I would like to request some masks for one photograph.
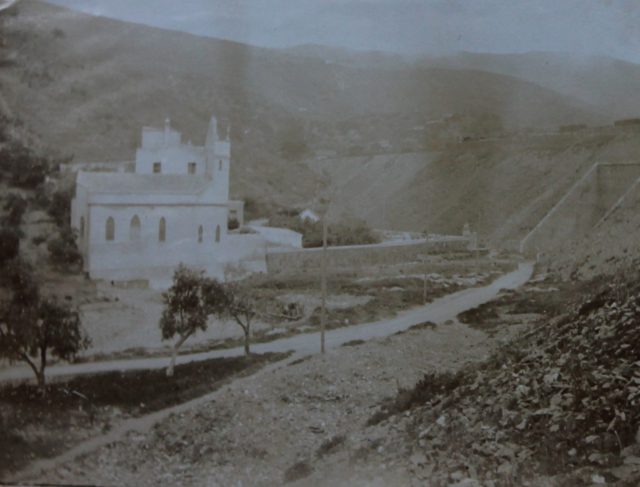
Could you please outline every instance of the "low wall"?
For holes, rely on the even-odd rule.
[[[469,250],[470,239],[466,237],[447,237],[435,240],[421,241],[398,242],[368,245],[331,247],[327,248],[327,270],[332,273],[341,272],[357,272],[368,267],[388,265],[418,261],[425,255],[453,252],[465,252]],[[270,251],[265,255],[268,274],[280,274],[317,272],[323,264],[323,249],[318,248],[293,251]]]
[[[271,227],[255,225],[249,225],[248,227],[256,232],[265,239],[270,246],[291,247],[301,249],[302,247],[302,234],[285,228]]]
[[[262,236],[255,234],[230,234],[225,238],[224,265],[224,277],[228,280],[232,280],[243,277],[248,273],[266,273],[267,269],[266,260],[267,242]]]

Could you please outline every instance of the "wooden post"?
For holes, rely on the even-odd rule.
[[[321,353],[325,354],[325,339],[326,317],[326,299],[327,289],[326,278],[327,256],[327,227],[326,210],[323,216],[323,248],[322,253],[321,276],[321,349]]]
[[[423,291],[423,304],[427,304],[427,282],[428,266],[428,262],[427,258],[428,254],[423,255],[424,270]],[[427,250],[426,250],[428,253],[428,235],[427,238]]]

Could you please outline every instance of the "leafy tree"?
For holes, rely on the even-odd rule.
[[[222,284],[223,298],[218,314],[231,317],[242,328],[244,335],[244,350],[246,355],[250,356],[250,345],[251,325],[252,319],[257,315],[255,301],[247,284],[231,283]]]
[[[40,389],[44,395],[45,389],[45,372],[48,354],[63,360],[72,360],[79,351],[87,347],[91,342],[82,330],[80,316],[77,311],[51,297],[42,297],[38,286],[30,267],[16,259],[6,268],[5,282],[8,286],[10,297],[0,302],[0,356],[12,361],[25,361],[34,372]]]
[[[59,190],[52,194],[47,210],[48,214],[53,218],[58,226],[62,228],[69,225],[70,219],[72,194],[72,190]]]
[[[49,161],[44,157],[37,155],[30,149],[25,146],[18,143],[13,143],[0,148],[0,172],[8,173],[10,182],[15,186],[28,189],[34,189],[44,182],[49,171]]]
[[[14,227],[18,227],[21,225],[23,217],[28,205],[26,200],[18,193],[10,193],[7,197],[3,208],[6,213],[4,217],[4,223],[9,226]]]
[[[68,227],[59,230],[58,235],[48,242],[47,247],[52,264],[59,269],[63,269],[76,268],[82,264],[82,256],[77,246],[77,230]]]
[[[206,330],[209,315],[216,311],[216,304],[222,296],[218,289],[216,281],[208,279],[204,276],[202,271],[192,269],[180,264],[174,273],[172,286],[163,295],[164,309],[159,324],[164,341],[178,337],[173,346],[170,364],[167,370],[167,376],[173,376],[178,348],[183,345],[185,341],[199,330]]]
[[[20,231],[14,228],[4,227],[6,228],[0,228],[0,268],[7,262],[17,257],[19,253],[20,237]]]

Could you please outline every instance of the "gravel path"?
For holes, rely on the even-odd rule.
[[[521,263],[517,270],[501,276],[488,286],[467,289],[439,298],[424,306],[417,307],[401,313],[395,318],[341,328],[328,331],[326,335],[326,349],[334,349],[349,341],[358,340],[366,340],[387,336],[428,320],[437,324],[454,318],[461,312],[488,301],[495,297],[501,289],[516,288],[526,282],[532,274],[533,268],[532,263]],[[47,368],[47,376],[51,377],[97,373],[101,372],[163,368],[167,366],[168,358],[163,357],[128,359],[75,364],[61,364]],[[319,351],[320,337],[317,333],[301,334],[264,343],[252,345],[252,351],[256,353],[279,352],[291,351],[300,355],[309,355]],[[177,358],[177,364],[193,362],[222,357],[241,356],[244,352],[242,347],[183,355]],[[7,381],[30,379],[34,373],[26,366],[19,365],[0,371],[0,382]]]

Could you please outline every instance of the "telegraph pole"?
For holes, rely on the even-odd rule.
[[[427,261],[428,254],[423,255],[424,270],[423,289],[423,304],[427,304],[427,286],[428,264],[428,259]],[[428,236],[426,242],[428,248]]]
[[[429,245],[428,222],[425,229],[425,253],[423,256],[424,273],[423,286],[423,304],[426,305],[427,303],[427,275],[428,265],[427,260],[429,249]],[[429,221],[428,220],[429,207],[428,206],[428,196],[425,190],[425,222]]]
[[[327,256],[327,211],[323,212],[322,223],[323,228],[322,247],[321,280],[321,353],[325,354],[325,340],[326,318],[326,303],[327,287],[326,278]]]

